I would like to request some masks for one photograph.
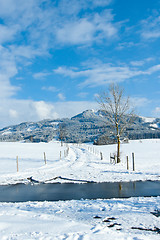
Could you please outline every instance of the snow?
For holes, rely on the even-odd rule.
[[[55,126],[59,124],[59,122],[54,122],[50,123],[52,126]]]
[[[30,132],[36,129],[36,126],[33,126],[28,128],[26,129],[28,130],[24,129],[24,133],[26,131]]]
[[[143,121],[147,123],[151,123],[155,121],[156,118],[146,117],[141,117]]]
[[[150,124],[150,127],[157,128],[159,128],[158,124],[154,123],[155,124]]]
[[[160,229],[160,223],[159,218],[152,214],[160,205],[160,197],[152,197],[150,198],[132,198],[128,199],[90,200],[47,202],[37,202],[15,203],[0,203],[0,235],[2,240],[10,239],[19,240],[30,240],[34,239],[49,240],[60,240],[64,239],[73,240],[81,239],[88,240],[103,240],[124,239],[128,240],[143,239],[151,239],[158,240],[160,235],[153,231],[149,231],[133,229],[131,228],[137,228],[154,230],[155,227]]]
[[[141,140],[143,141],[136,140],[121,144],[121,164],[110,164],[110,154],[114,154],[116,151],[116,145],[94,146],[90,144],[83,144],[79,145],[75,144],[69,144],[62,147],[59,142],[41,143],[28,143],[16,142],[12,143],[2,142],[0,144],[0,184],[12,184],[18,182],[22,182],[26,183],[28,182],[27,178],[32,176],[35,179],[39,181],[45,181],[60,176],[66,178],[78,180],[85,180],[99,182],[129,181],[144,180],[160,180],[160,163],[159,159],[160,153],[160,139],[154,139],[150,140]],[[135,156],[135,171],[132,170],[132,152]],[[129,156],[129,170],[127,170],[126,156]],[[16,158],[18,155],[19,172],[17,172]],[[44,157],[44,151],[47,159],[47,163],[45,166]],[[64,182],[64,180],[57,179],[52,182]],[[68,156],[64,156],[67,150],[69,148],[69,152]],[[103,160],[100,157],[100,152],[102,152]],[[60,157],[60,151],[61,153],[61,160]]]
[[[1,134],[4,135],[9,135],[13,133],[10,131],[5,131]]]
[[[81,239],[85,240],[120,239],[132,240],[145,239],[159,239],[159,234],[155,230],[160,228],[160,218],[151,213],[160,210],[160,197],[138,197],[134,198],[122,199],[72,200],[73,201],[42,202],[8,203],[0,203],[0,239],[4,240],[37,239],[58,240],[62,239],[75,240]],[[98,146],[94,146],[90,144],[69,144],[61,147],[60,143],[55,141],[48,143],[30,143],[16,142],[14,143],[0,142],[0,185],[13,184],[19,182],[28,183],[27,178],[32,176],[36,180],[44,182],[59,176],[70,179],[94,181],[98,182],[148,180],[160,180],[160,139],[152,139],[150,140],[135,140],[125,144],[121,144],[121,164],[110,164],[110,153],[116,153],[116,145]],[[132,152],[135,156],[135,171],[132,170]],[[68,180],[57,179],[50,182],[65,182]],[[129,158],[129,170],[127,170],[126,159],[127,155]],[[19,172],[17,172],[16,158],[18,155]],[[44,151],[46,155],[47,165],[44,161]],[[102,151],[103,161],[99,156]],[[68,149],[68,155],[66,154]]]

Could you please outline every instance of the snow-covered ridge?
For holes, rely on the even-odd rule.
[[[141,117],[142,121],[146,124],[148,124],[148,126],[150,126],[153,130],[158,129],[160,128],[160,119],[148,117]]]
[[[75,116],[70,119],[44,120],[37,122],[26,122],[16,125],[7,127],[0,130],[0,141],[29,141],[31,140],[35,142],[48,142],[54,139],[58,139],[59,134],[58,129],[58,125],[62,123],[66,135],[65,137],[65,141],[70,142],[93,142],[99,140],[100,144],[104,144],[102,138],[106,133],[111,131],[110,126],[106,124],[105,117],[106,117],[103,111],[87,110]],[[160,119],[153,118],[149,118],[141,117],[137,116],[132,126],[127,129],[123,137],[128,137],[131,139],[160,137]]]
[[[144,122],[147,123],[153,123],[156,119],[157,118],[147,117],[141,117]]]
[[[0,129],[0,140],[3,141],[19,141],[23,140],[27,141],[31,139],[31,137],[33,141],[38,142],[43,141],[41,142],[47,141],[45,142],[51,141],[55,136],[56,138],[56,132],[57,126],[59,122],[54,120],[42,120],[44,121],[34,122],[25,122],[20,124],[7,127]]]

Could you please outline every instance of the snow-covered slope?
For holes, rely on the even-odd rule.
[[[102,144],[107,143],[107,139],[102,137],[105,135],[109,136],[112,131],[109,125],[106,121],[106,117],[103,111],[87,110],[69,119],[47,120],[36,122],[28,122],[17,125],[7,127],[0,130],[0,141],[23,141],[44,142],[48,142],[54,139],[58,139],[59,133],[58,129],[60,123],[63,127],[64,133],[64,137],[65,141],[70,142],[92,142],[96,141],[98,144]],[[130,139],[149,138],[160,138],[160,119],[139,117],[137,116],[132,126],[128,127],[124,133],[123,137],[129,137]],[[113,137],[112,140],[113,143]]]
[[[59,123],[59,121],[57,120],[42,120],[44,121],[34,122],[25,122],[20,124],[7,127],[0,129],[0,141],[21,141],[21,140],[37,142],[46,142],[50,141],[57,136],[57,126]]]

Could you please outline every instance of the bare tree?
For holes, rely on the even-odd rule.
[[[97,100],[101,107],[106,117],[106,122],[111,128],[117,140],[117,163],[121,162],[120,161],[120,138],[122,134],[127,127],[133,123],[134,119],[134,110],[135,109],[131,108],[129,97],[125,97],[124,94],[124,89],[120,87],[116,84],[111,84],[109,87],[108,91],[106,91],[102,93],[98,96]]]
[[[65,141],[66,137],[66,125],[64,123],[60,123],[59,126],[59,138],[61,142],[61,146],[63,146],[63,142]]]

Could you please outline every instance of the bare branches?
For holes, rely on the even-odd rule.
[[[127,127],[128,127],[133,123],[134,119],[134,110],[130,105],[130,101],[129,97],[125,97],[124,94],[124,89],[119,87],[118,85],[112,84],[111,84],[107,92],[104,92],[100,94],[97,100],[102,110],[105,114],[106,118],[106,121],[115,132],[115,133],[117,140],[118,145],[119,143],[117,155],[117,160],[119,157],[120,141],[120,137]]]

